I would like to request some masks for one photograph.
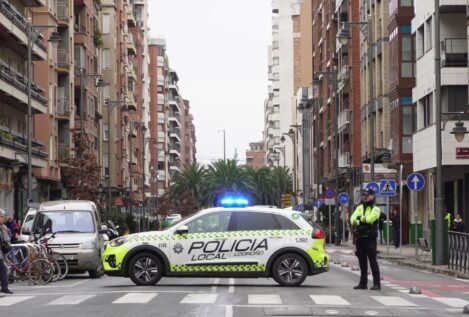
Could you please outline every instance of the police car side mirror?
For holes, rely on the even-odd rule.
[[[185,225],[180,226],[176,231],[176,234],[187,234],[189,230],[187,226]]]

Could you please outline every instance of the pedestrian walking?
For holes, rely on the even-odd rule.
[[[453,222],[453,230],[459,232],[464,232],[464,224],[459,214],[456,214],[456,216]]]
[[[380,281],[380,274],[377,259],[377,243],[378,225],[380,214],[380,209],[375,203],[375,193],[373,189],[367,187],[362,194],[362,202],[357,206],[350,219],[350,223],[354,228],[356,239],[356,251],[355,253],[359,261],[360,271],[361,271],[359,284],[354,287],[354,289],[367,289],[368,279],[368,261],[369,261],[373,279],[373,285],[369,290],[381,290]]]
[[[383,236],[384,222],[386,219],[386,215],[382,212],[380,212],[380,215],[378,224],[379,236],[380,240],[380,244],[383,244]],[[386,237],[386,241],[387,239],[389,237]]]
[[[10,237],[9,229],[7,227],[4,223],[6,212],[0,208],[0,287],[1,285],[0,292],[8,294],[13,294],[8,288],[8,273],[6,265],[4,261],[5,253],[9,247]]]
[[[395,248],[399,248],[400,244],[400,216],[397,210],[394,210],[391,218],[393,231],[393,240]]]

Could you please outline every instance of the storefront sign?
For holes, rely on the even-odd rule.
[[[116,198],[115,196],[114,203],[116,206],[122,206],[124,205],[123,200],[124,199],[120,196],[117,196]]]
[[[456,159],[469,159],[469,148],[456,148]]]

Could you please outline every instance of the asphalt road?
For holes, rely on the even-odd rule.
[[[462,308],[469,303],[469,282],[446,276],[435,275],[398,266],[383,260],[379,260],[383,277],[382,291],[358,290],[351,290],[358,280],[358,271],[352,271],[351,267],[356,265],[356,259],[350,250],[329,248],[332,257],[342,263],[332,265],[330,272],[308,278],[301,287],[293,288],[279,287],[272,279],[190,278],[164,278],[154,287],[137,287],[129,279],[105,277],[95,280],[89,279],[84,275],[76,275],[62,281],[44,286],[28,286],[23,282],[11,285],[14,295],[0,296],[0,316],[85,316],[153,316],[164,317],[175,316],[246,317],[269,316],[462,316]],[[410,295],[408,289],[412,286],[422,287],[422,295]]]

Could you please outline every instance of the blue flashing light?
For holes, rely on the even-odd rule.
[[[234,197],[226,197],[221,200],[221,206],[224,207],[246,207],[249,203],[249,202],[246,198],[238,197],[232,198]]]

